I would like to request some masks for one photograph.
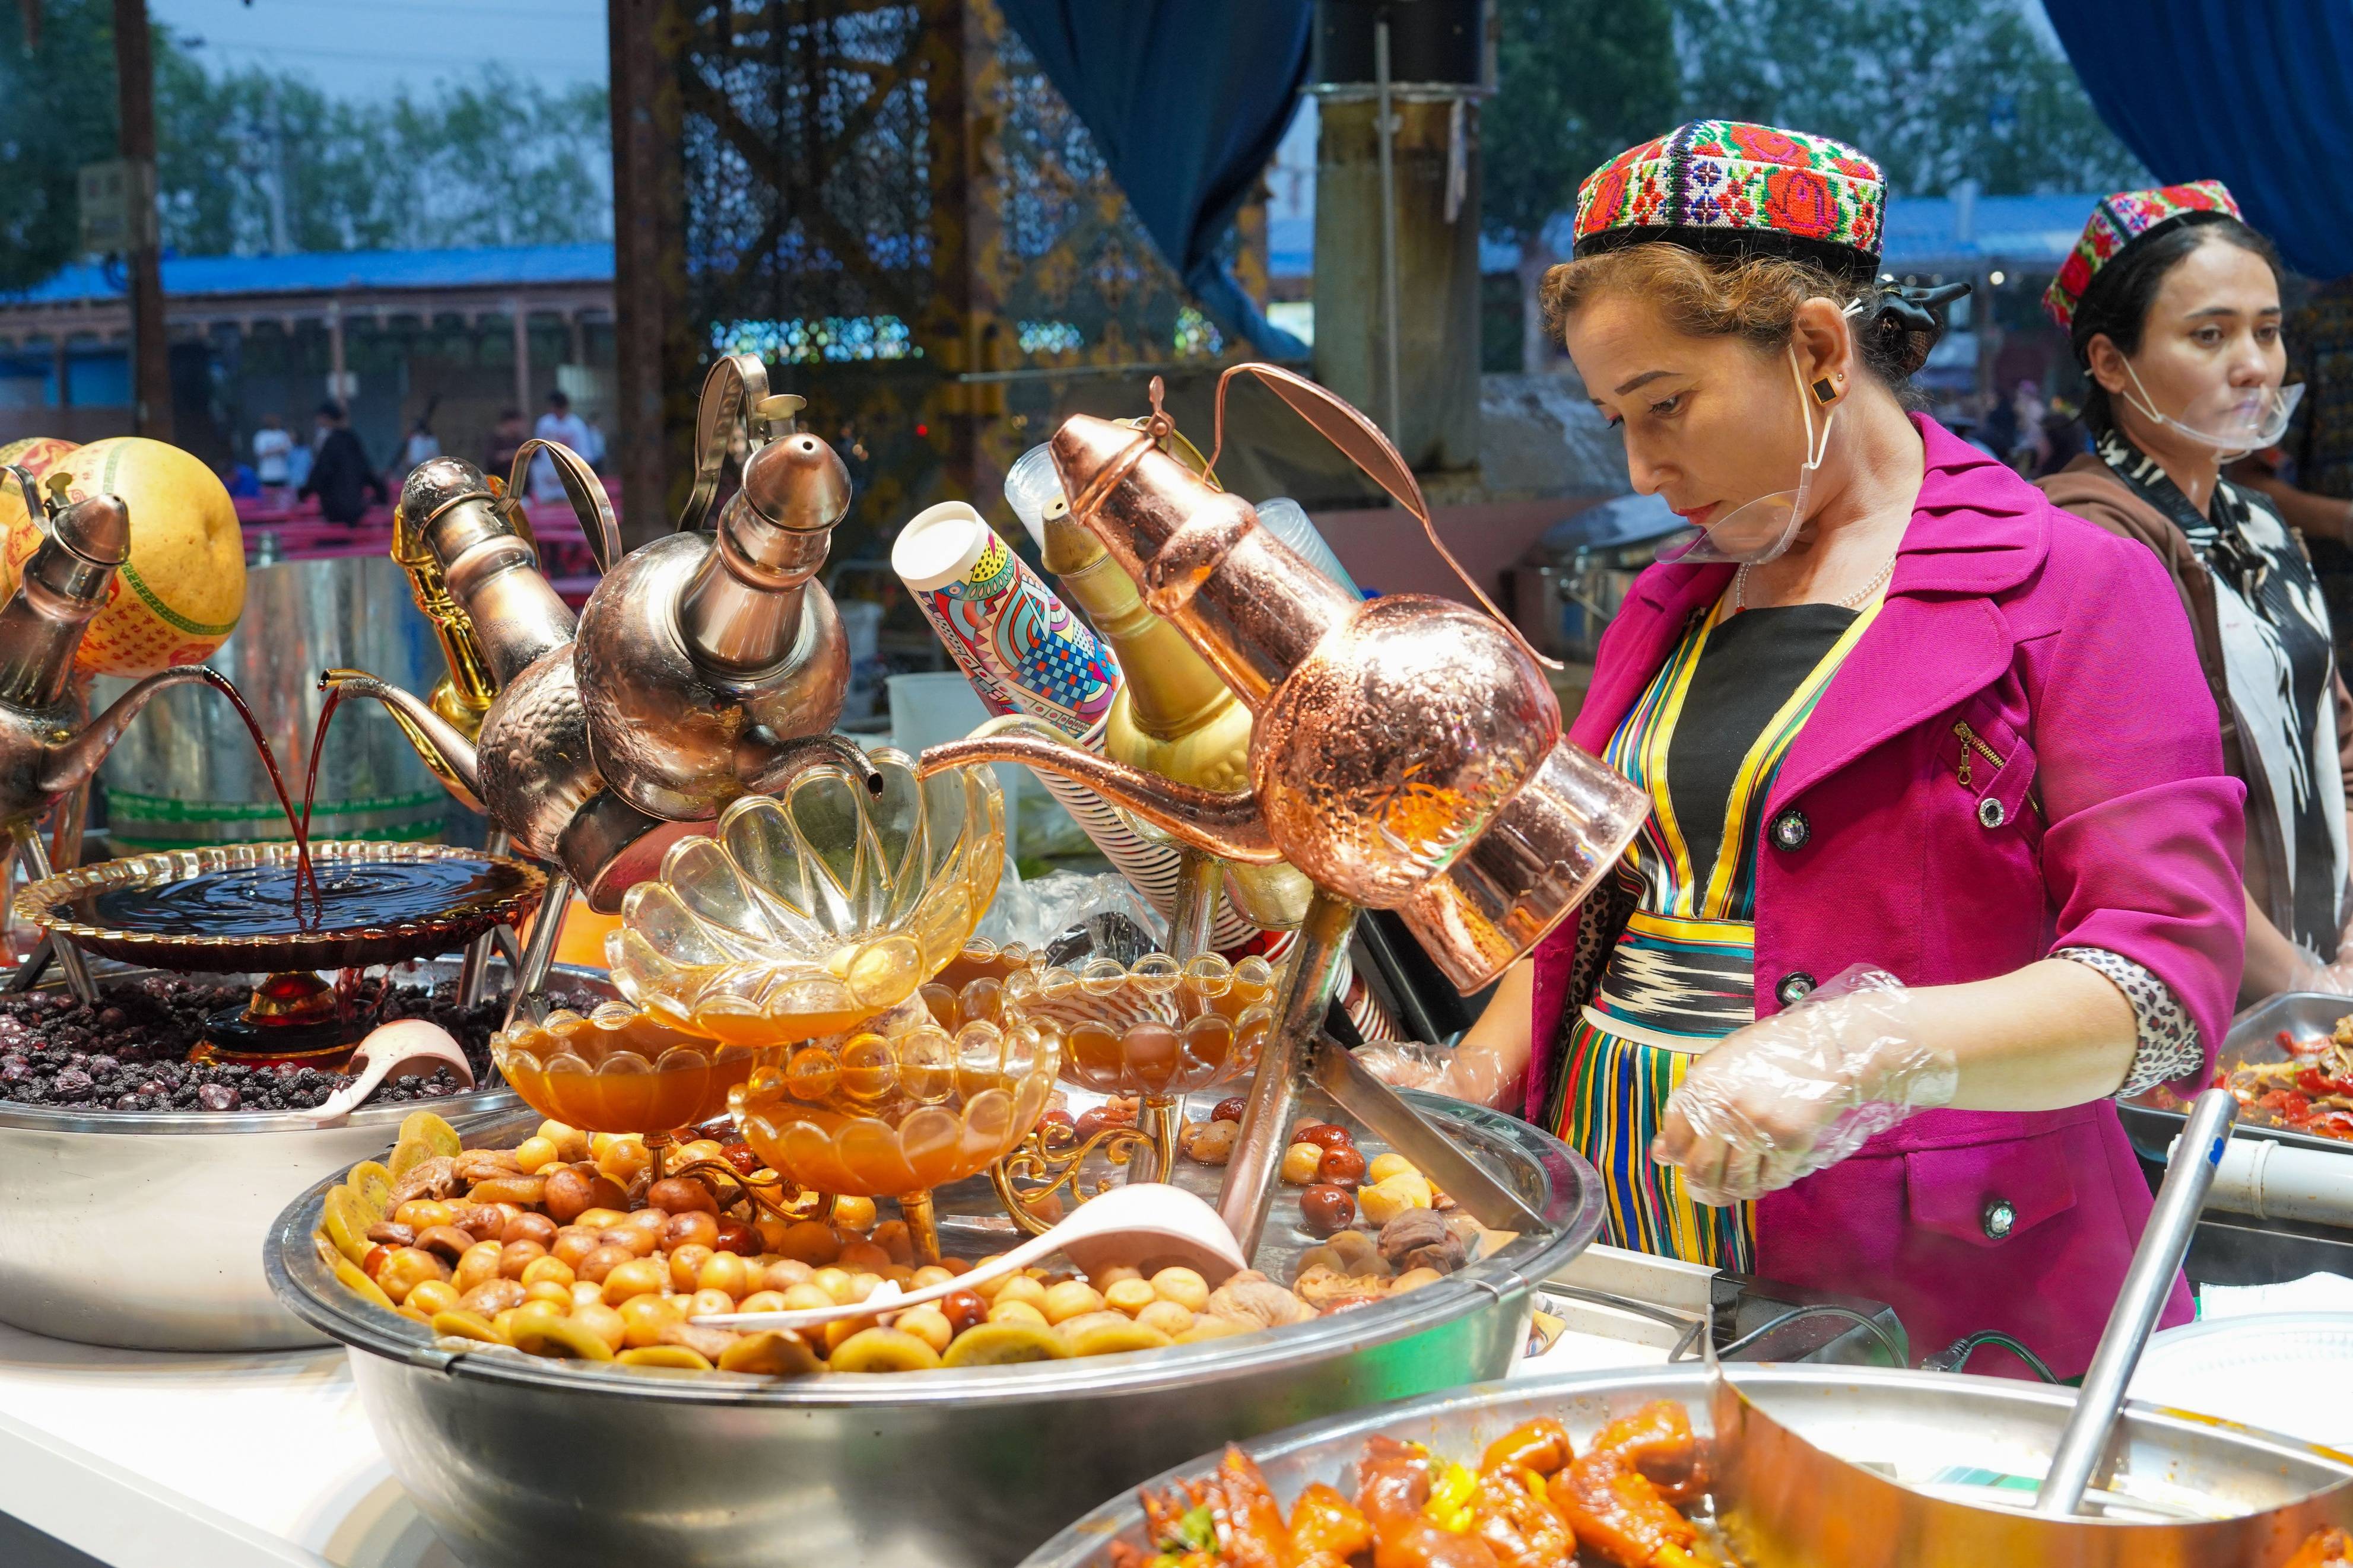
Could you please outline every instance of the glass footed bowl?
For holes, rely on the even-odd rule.
[[[833,1036],[903,1001],[959,952],[992,899],[1003,861],[1003,803],[990,767],[953,768],[919,782],[907,754],[885,748],[871,754],[883,787],[874,797],[840,764],[816,763],[794,774],[777,795],[745,795],[721,815],[711,836],[682,839],[666,854],[659,879],[631,889],[606,952],[616,985],[654,1018],[729,1043],[762,1047]]]
[[[767,1057],[727,1101],[744,1139],[769,1167],[793,1184],[828,1193],[872,1196],[911,1195],[976,1174],[1015,1148],[1036,1124],[1054,1087],[1057,1057],[1051,1039],[1031,1027],[975,1021],[952,1032],[936,1026],[921,1002],[911,1000],[866,1026],[792,1049],[780,1064]]]
[[[729,1091],[751,1075],[755,1052],[681,1031],[624,1004],[606,1003],[588,1016],[558,1009],[543,1025],[522,1021],[492,1036],[491,1048],[494,1063],[522,1100],[543,1115],[590,1132],[659,1133],[705,1121],[727,1109]]]
[[[1195,1092],[1254,1069],[1273,1026],[1274,972],[1263,958],[1249,957],[1233,965],[1216,954],[1203,954],[1180,966],[1170,955],[1155,953],[1125,967],[1108,958],[1091,959],[1077,970],[1051,967],[1018,971],[1001,984],[1001,999],[988,995],[989,980],[976,980],[952,999],[958,1018],[995,1008],[1009,1022],[1030,1025],[1057,1045],[1062,1081],[1102,1093],[1163,1099]],[[944,1002],[926,987],[926,998],[938,1016]]]
[[[1034,950],[1018,941],[1000,945],[983,938],[971,938],[923,989],[928,995],[933,984],[958,993],[974,979],[987,978],[1001,983],[1020,970],[1044,967],[1043,950]]]

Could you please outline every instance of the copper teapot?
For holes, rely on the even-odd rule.
[[[628,888],[654,875],[667,847],[739,795],[765,787],[817,754],[849,763],[871,776],[861,752],[829,733],[848,678],[846,646],[829,599],[809,579],[848,501],[847,475],[829,448],[811,436],[771,437],[800,401],[766,396],[765,371],[752,356],[733,356],[715,366],[703,393],[699,481],[683,525],[700,521],[733,436],[749,432],[744,490],[722,510],[718,536],[684,531],[624,556],[608,498],[587,464],[561,444],[534,440],[522,447],[502,492],[469,463],[438,458],[410,474],[396,520],[396,555],[410,572],[419,605],[440,629],[451,673],[428,702],[355,671],[329,671],[328,680],[386,703],[418,752],[459,798],[490,816],[521,851],[556,865],[597,910],[615,910]],[[577,622],[543,575],[517,493],[533,456],[552,460],[605,576]]]
[[[1356,600],[1261,525],[1246,500],[1214,488],[1159,447],[1167,421],[1157,413],[1143,430],[1083,415],[1068,419],[1052,439],[1050,453],[1072,511],[1142,589],[1147,608],[1173,624],[1254,713],[1247,791],[1219,792],[1174,784],[1102,758],[1018,737],[954,742],[925,752],[925,771],[966,762],[1016,761],[1076,779],[1210,854],[1255,865],[1288,860],[1333,900],[1397,910],[1450,979],[1467,994],[1492,981],[1570,911],[1614,862],[1648,814],[1644,793],[1563,740],[1560,710],[1535,655],[1472,584],[1484,610],[1419,594]],[[1219,434],[1228,382],[1241,372],[1259,376],[1420,520],[1451,566],[1411,469],[1370,421],[1322,387],[1271,365],[1229,369],[1218,386]]]
[[[428,702],[357,670],[329,670],[322,681],[385,703],[421,757],[461,803],[486,814],[519,850],[554,866],[600,910],[617,910],[623,892],[658,869],[661,852],[682,833],[613,795],[594,765],[573,659],[575,616],[540,570],[537,551],[511,483],[502,492],[470,462],[441,456],[410,472],[396,512],[396,556],[409,572],[420,604],[451,651],[451,674]],[[606,496],[583,460],[558,444],[532,441],[518,451],[512,475],[519,483],[536,451],[554,459],[601,566],[618,557],[618,532]],[[475,697],[488,693],[470,736],[464,731]]]
[[[581,614],[574,654],[595,763],[612,788],[638,809],[671,820],[708,820],[744,793],[762,793],[808,755],[807,738],[827,736],[840,715],[850,669],[846,637],[828,590],[813,580],[851,498],[844,463],[823,439],[791,428],[801,398],[767,395],[765,367],[754,355],[723,357],[708,376],[700,411],[698,485],[678,532],[642,546],[608,570]],[[708,533],[699,528],[730,430],[740,424],[746,446],[740,487]]]

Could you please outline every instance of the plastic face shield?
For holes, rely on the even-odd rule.
[[[2195,397],[2177,415],[2160,414],[2129,360],[2125,363],[2135,390],[2124,395],[2142,416],[2182,437],[2235,457],[2274,446],[2283,437],[2304,393],[2304,385],[2219,385]]]
[[[1823,408],[1818,435],[1814,420],[1818,402],[1808,390],[1793,346],[1788,355],[1805,431],[1806,455],[1793,489],[1772,492],[1744,502],[1704,525],[1698,537],[1662,547],[1657,559],[1668,563],[1697,564],[1718,563],[1760,563],[1776,558],[1788,548],[1808,513],[1810,487],[1826,455],[1837,407]]]

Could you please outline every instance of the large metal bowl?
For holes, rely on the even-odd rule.
[[[406,1114],[429,1109],[466,1131],[514,1115],[519,1100],[501,1087],[425,1102],[364,1107],[337,1127],[315,1128],[308,1112],[74,1111],[0,1101],[0,1321],[37,1333],[90,1343],[144,1350],[244,1351],[316,1346],[322,1337],[279,1304],[261,1268],[260,1247],[291,1195],[387,1150]],[[455,963],[421,964],[398,978],[426,983],[455,976]],[[586,970],[564,973],[572,985],[611,995],[603,975]]]
[[[2073,1391],[2005,1380],[1889,1369],[1746,1364],[1733,1371],[1734,1385],[1773,1423],[1854,1464],[1820,1485],[1766,1488],[1762,1510],[1813,1539],[1798,1558],[1809,1568],[2037,1568],[2060,1563],[2089,1568],[2275,1568],[2311,1529],[2346,1521],[2353,1459],[2272,1435],[2137,1403],[2128,1405],[2091,1500],[2128,1519],[2028,1520],[2008,1509],[1957,1508],[1956,1499],[2022,1495],[1995,1478],[2040,1478],[2073,1405]],[[1386,1410],[1321,1421],[1243,1445],[1287,1508],[1307,1483],[1322,1479],[1351,1491],[1362,1442],[1376,1432],[1426,1444],[1437,1453],[1474,1462],[1484,1444],[1534,1415],[1558,1417],[1581,1448],[1603,1422],[1656,1398],[1682,1400],[1705,1431],[1711,1397],[1706,1369],[1692,1364],[1561,1375],[1444,1394]],[[1142,1510],[1129,1490],[1071,1523],[1030,1556],[1021,1568],[1103,1568],[1111,1541],[1145,1542]],[[1214,1448],[1146,1483],[1155,1490],[1214,1466]]]
[[[320,1265],[313,1244],[326,1182],[280,1216],[266,1260],[272,1282],[294,1313],[347,1344],[362,1400],[395,1474],[445,1541],[473,1568],[539,1568],[548,1562],[659,1562],[672,1568],[1003,1567],[1099,1499],[1221,1440],[1503,1374],[1525,1345],[1534,1287],[1588,1244],[1601,1221],[1598,1178],[1561,1144],[1517,1121],[1455,1102],[1414,1097],[1544,1218],[1547,1227],[1450,1278],[1384,1303],[1279,1330],[1145,1352],[1010,1367],[783,1381],[713,1373],[654,1374],[548,1362],[436,1340],[420,1326],[361,1302]],[[938,1192],[944,1227],[987,1186],[974,1182]]]

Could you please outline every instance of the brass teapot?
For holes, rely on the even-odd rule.
[[[1220,792],[1173,784],[1117,763],[1031,740],[997,738],[932,748],[924,770],[970,762],[1016,761],[1076,779],[1208,853],[1253,865],[1289,860],[1332,900],[1397,910],[1450,979],[1467,994],[1493,980],[1566,915],[1614,862],[1648,813],[1644,794],[1562,739],[1561,713],[1536,657],[1472,584],[1485,612],[1418,594],[1356,600],[1261,525],[1248,502],[1213,487],[1160,447],[1167,422],[1158,414],[1143,430],[1083,415],[1068,419],[1051,440],[1052,458],[1073,516],[1101,540],[1155,614],[1172,623],[1254,713],[1247,791]],[[1229,369],[1218,386],[1219,435],[1227,383],[1243,371],[1261,377],[1422,521],[1448,564],[1417,481],[1394,447],[1363,416],[1318,385],[1271,365]]]

